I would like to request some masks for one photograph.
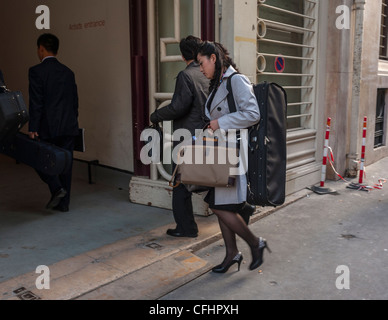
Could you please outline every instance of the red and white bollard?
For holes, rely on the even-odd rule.
[[[323,163],[322,167],[321,178],[320,187],[324,188],[325,184],[327,168],[328,153],[329,149],[329,143],[331,124],[331,118],[329,117],[327,121],[327,126],[325,140],[323,156]]]
[[[366,143],[367,125],[367,117],[364,117],[363,130],[363,138],[361,156],[360,173],[359,180],[359,184],[362,184],[363,182],[364,175],[365,171],[365,163],[366,147]]]
[[[327,121],[327,125],[326,132],[324,148],[323,157],[323,162],[322,166],[321,179],[320,186],[315,186],[311,187],[311,190],[318,194],[328,194],[335,193],[336,191],[332,189],[328,188],[325,188],[325,183],[327,170],[327,166],[329,151],[329,143],[331,124],[331,118],[329,117]]]

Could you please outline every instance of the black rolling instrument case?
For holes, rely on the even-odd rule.
[[[0,143],[0,152],[45,174],[52,175],[57,175],[67,173],[72,164],[72,155],[70,151],[64,149],[43,141],[33,140],[27,135],[22,133],[18,133],[12,138],[7,140],[6,142]]]
[[[0,79],[0,142],[1,142],[13,137],[29,120],[28,111],[21,92],[19,91],[12,92],[7,89]]]
[[[259,107],[261,116],[260,122],[249,128],[248,147],[248,170],[247,174],[248,186],[248,191],[247,202],[253,205],[262,206],[272,206],[277,207],[285,203],[286,185],[287,145],[286,146],[287,128],[287,95],[284,89],[280,86],[274,83],[263,82],[258,84],[254,84],[253,87]],[[234,74],[228,79],[228,102],[231,113],[237,111],[231,85],[231,79]]]

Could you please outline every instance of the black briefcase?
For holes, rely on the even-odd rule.
[[[6,89],[5,85],[0,81],[0,86],[3,92],[0,95],[0,142],[11,138],[28,122],[29,118],[27,108],[22,95],[21,91],[12,92]]]
[[[54,175],[64,174],[70,170],[72,162],[72,155],[70,151],[58,147],[43,141],[33,140],[28,137],[28,135],[21,133],[17,133],[14,137],[0,144],[0,152],[45,174]]]
[[[74,151],[81,152],[85,152],[86,148],[85,147],[85,137],[84,139],[85,133],[85,129],[83,128],[79,128],[78,133],[78,134],[75,138],[75,140]]]

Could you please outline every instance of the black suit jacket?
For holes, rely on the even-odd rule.
[[[69,68],[62,64],[55,58],[48,58],[38,65],[29,69],[29,97],[30,98],[29,111],[30,118],[29,125],[29,132],[38,132],[41,139],[54,139],[58,137],[75,136],[78,134],[78,96],[74,73]]]

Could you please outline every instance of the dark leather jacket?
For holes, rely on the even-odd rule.
[[[195,129],[202,129],[206,123],[204,109],[209,92],[209,81],[200,71],[200,67],[196,62],[192,62],[187,68],[179,73],[177,77],[175,89],[171,104],[154,112],[151,116],[151,122],[156,123],[164,121],[173,121],[173,130],[184,129],[188,129],[193,136],[195,133]]]

